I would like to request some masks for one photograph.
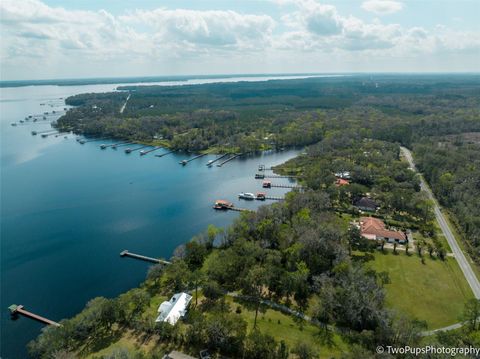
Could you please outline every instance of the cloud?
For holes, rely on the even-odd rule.
[[[119,17],[120,21],[130,24],[142,24],[150,26],[155,32],[157,37],[165,41],[177,41],[193,45],[227,47],[237,47],[246,48],[265,45],[268,41],[276,22],[269,16],[263,15],[242,14],[232,11],[201,11],[181,9],[172,10],[164,9],[157,9],[152,11],[138,10],[131,14]]]
[[[294,69],[298,58],[303,56],[313,63],[320,59],[350,59],[356,63],[359,58],[372,65],[377,58],[394,59],[409,57],[421,59],[442,54],[478,54],[480,47],[480,35],[473,31],[456,31],[448,27],[424,28],[420,26],[410,27],[380,20],[368,21],[341,13],[336,7],[316,0],[271,0],[273,6],[277,6],[280,14],[274,18],[267,14],[255,14],[221,10],[198,10],[159,8],[148,10],[139,9],[115,15],[107,11],[81,11],[49,6],[38,0],[0,0],[0,7],[0,60],[3,74],[44,73],[50,68],[54,77],[60,70],[78,75],[83,68],[86,74],[109,76],[115,68],[118,74],[126,74],[125,69],[143,70],[142,74],[179,72],[188,73],[205,71],[216,72],[256,72],[259,65],[265,71],[271,71],[273,64],[280,70],[285,62],[293,65],[284,71],[303,71],[302,65]],[[390,13],[403,5],[393,0],[368,0],[361,7],[380,13]]]
[[[391,14],[402,10],[403,6],[401,2],[393,0],[367,0],[362,3],[362,8],[367,11],[380,15]]]

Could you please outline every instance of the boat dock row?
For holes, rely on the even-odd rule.
[[[45,324],[56,326],[62,326],[58,323],[53,321],[46,318],[25,310],[23,305],[17,305],[13,304],[8,307],[12,316],[14,316],[18,314],[21,314],[32,319],[36,320]]]
[[[154,263],[167,265],[170,264],[172,263],[170,262],[165,260],[149,257],[133,253],[132,253],[127,250],[125,250],[120,253],[121,258],[122,257],[129,257]]]

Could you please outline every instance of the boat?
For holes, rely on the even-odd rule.
[[[127,148],[125,151],[125,153],[129,154],[130,152],[131,154],[132,150],[131,148]]]
[[[105,144],[101,144],[100,147],[102,149],[106,149],[107,145]]]
[[[263,181],[262,186],[264,188],[271,188],[271,181]]]
[[[37,131],[31,131],[32,136],[33,135],[37,135]]]
[[[24,123],[24,120],[21,120],[18,122],[23,123]]]
[[[184,166],[189,162],[187,160],[183,160],[178,163],[182,164]]]
[[[140,156],[142,156],[148,153],[147,152],[146,150],[141,150],[140,152]]]
[[[209,167],[211,167],[213,165],[214,161],[215,160],[209,160],[206,165]]]
[[[258,173],[256,174],[255,175],[255,179],[264,179],[265,177],[265,175],[263,174]]]
[[[257,197],[252,193],[249,193],[241,192],[243,193],[239,193],[238,197],[241,199],[249,200],[253,200]]]
[[[35,118],[34,117],[33,122],[36,122],[37,120],[37,118]]]
[[[17,123],[11,123],[11,126],[17,126]]]
[[[217,210],[226,210],[230,209],[234,207],[233,203],[230,202],[225,200],[216,200],[214,205],[213,208]]]
[[[44,138],[48,137],[48,134],[42,134],[41,137]]]
[[[83,145],[84,144],[87,142],[85,140],[82,140],[78,141],[78,142]]]
[[[256,199],[259,200],[265,200],[266,198],[266,193],[262,192],[258,192],[256,195]]]

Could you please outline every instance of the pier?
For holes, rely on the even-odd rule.
[[[298,185],[294,185],[280,184],[271,184],[271,187],[281,188],[298,189],[302,189],[303,187]]]
[[[172,263],[170,262],[165,260],[149,257],[133,253],[132,253],[127,250],[125,250],[120,253],[121,258],[122,257],[129,257],[141,260],[159,264],[162,264],[167,265]]]
[[[202,154],[201,154],[187,160],[183,160],[179,162],[180,164],[185,165],[190,162],[194,160],[202,157],[206,155],[206,153]]]
[[[140,150],[140,155],[142,156],[154,151],[155,151],[162,148],[163,147],[156,147],[154,148],[149,150],[141,151]]]
[[[40,137],[45,138],[51,135],[57,135],[61,133],[56,131],[54,132],[48,133],[44,133],[40,135],[42,136]]]
[[[25,310],[23,305],[17,305],[14,304],[8,307],[12,316],[17,314],[21,314],[32,319],[36,320],[45,324],[56,326],[62,326],[58,323],[53,321]]]
[[[216,162],[226,157],[227,155],[228,157],[228,154],[224,154],[222,155],[211,161],[210,160],[208,164],[207,162],[207,166],[211,166]]]
[[[171,151],[161,154],[156,154],[155,157],[162,157],[175,152],[176,151],[172,150]]]
[[[128,154],[135,151],[140,150],[144,148],[148,147],[150,146],[145,146],[147,145],[139,147],[133,149],[129,148],[126,149],[125,152],[126,153]]]
[[[266,196],[263,198],[266,200],[271,200],[280,201],[284,200],[284,197],[267,196]]]
[[[116,147],[122,145],[131,144],[131,142],[123,142],[119,143],[113,144],[106,145],[108,144],[104,144],[100,145],[101,150],[102,149],[105,149],[109,147]]]
[[[242,155],[243,154],[236,154],[231,157],[218,164],[217,163],[217,167],[221,167],[225,164],[238,157]]]
[[[91,142],[99,141],[109,139],[105,137],[101,138],[97,138],[89,140],[80,139],[80,140],[77,139],[78,142],[83,145],[83,144]]]
[[[56,130],[52,129],[48,130],[42,131],[32,131],[31,134],[34,135],[41,134],[45,134],[51,132],[56,132]]]
[[[295,176],[291,175],[292,176],[275,175],[265,175],[262,177],[267,178],[282,178],[291,179],[295,179],[299,178],[299,176]]]
[[[120,147],[129,145],[133,145],[136,143],[132,142],[124,142],[126,143],[121,143],[112,145],[111,148],[113,149],[117,149],[117,147]]]

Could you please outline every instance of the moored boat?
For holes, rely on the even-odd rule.
[[[249,200],[253,200],[257,197],[252,193],[248,193],[242,192],[240,193],[239,193],[238,197],[241,199]]]

